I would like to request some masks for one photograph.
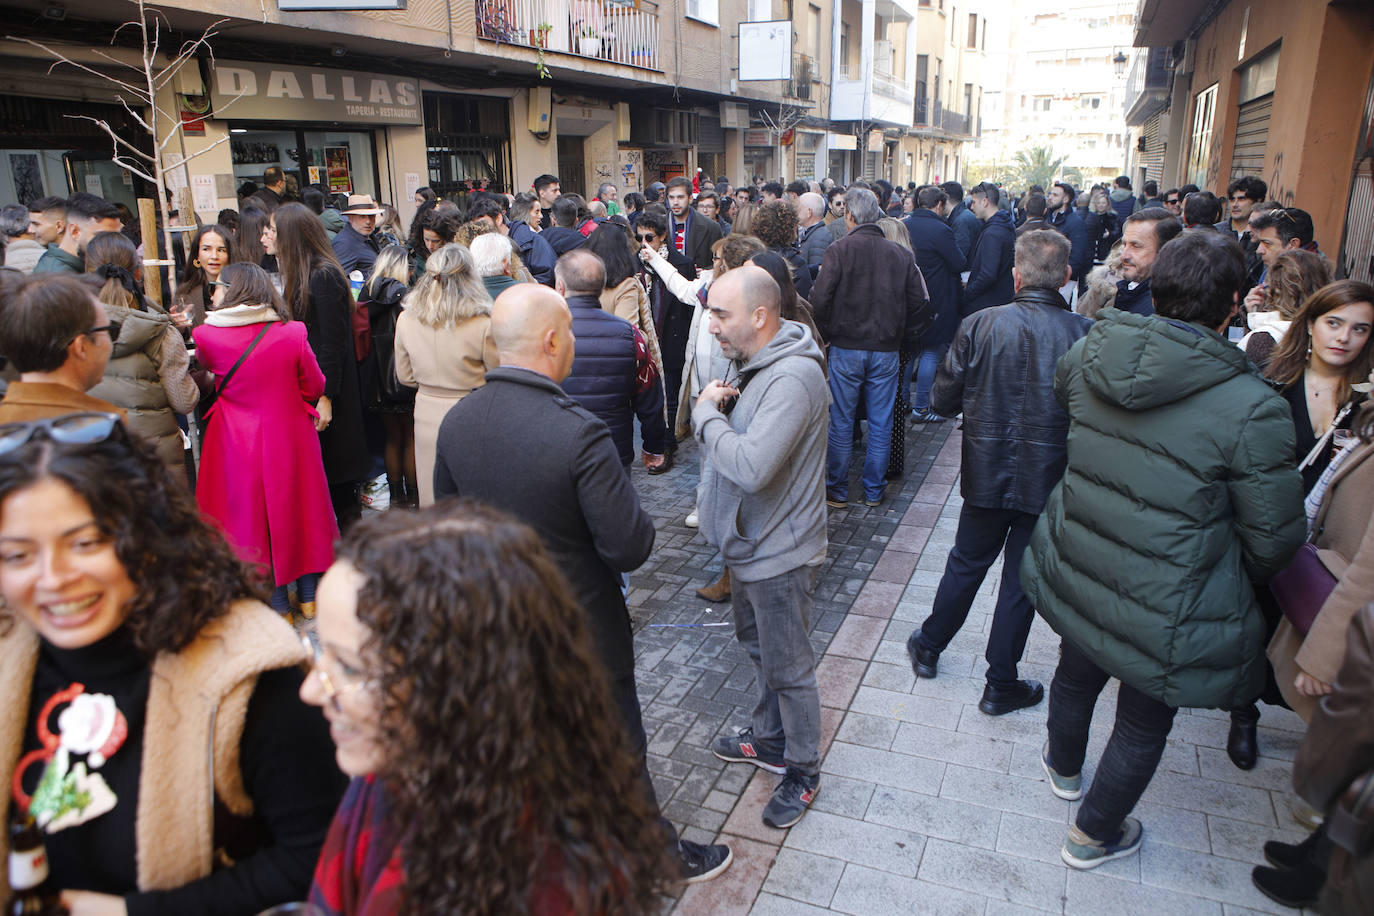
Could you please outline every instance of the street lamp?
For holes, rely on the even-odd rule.
[[[1124,72],[1128,59],[1123,51],[1119,50],[1113,58],[1113,62],[1116,76],[1120,77]]]

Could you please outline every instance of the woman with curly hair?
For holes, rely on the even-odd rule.
[[[183,335],[173,324],[168,314],[145,299],[142,289],[142,264],[133,242],[117,231],[96,234],[85,247],[86,270],[104,280],[98,296],[110,320],[120,326],[103,378],[89,393],[126,409],[130,430],[152,442],[174,477],[186,481],[185,453],[176,414],[189,414],[199,401],[199,390],[189,374],[189,358]]]
[[[812,286],[810,270],[797,244],[799,222],[796,210],[791,203],[783,200],[769,200],[759,205],[748,230],[763,242],[765,246],[790,264],[798,295],[804,298],[809,297]]]
[[[655,912],[668,875],[676,874],[634,758],[628,753],[607,677],[568,585],[532,529],[493,509],[466,500],[403,516],[390,513],[368,518],[350,533],[322,584],[315,672],[302,686],[301,698],[322,708],[331,725],[339,767],[353,778],[322,852],[309,900],[330,916],[365,914],[630,914]]]
[[[204,321],[213,291],[213,284],[218,278],[221,270],[234,259],[233,235],[228,229],[217,224],[202,226],[194,235],[188,249],[189,255],[181,280],[175,291],[171,316],[179,327],[189,329]]]
[[[463,246],[451,244],[438,249],[426,262],[424,272],[404,301],[404,307],[396,323],[394,346],[396,376],[402,384],[418,389],[414,412],[414,435],[419,504],[422,508],[434,502],[433,477],[439,426],[450,408],[471,391],[485,384],[485,373],[500,364],[491,332],[491,300],[475,268],[471,253]]]
[[[313,618],[315,582],[333,560],[333,541],[337,532],[316,427],[319,413],[312,407],[322,395],[326,381],[308,342],[306,326],[294,321],[263,270],[255,265],[239,264],[226,267],[205,323],[193,332],[203,366],[223,381],[235,364],[239,367],[227,381],[217,382],[217,396],[205,414],[201,466],[196,495],[202,510],[222,526],[230,543],[244,560],[269,569],[273,586],[271,605],[281,614],[289,613],[288,585],[295,581],[302,615]]]
[[[6,700],[0,720],[0,820],[7,820],[12,800],[43,829],[51,878],[71,916],[135,913],[212,913],[253,916],[269,906],[303,898],[330,819],[346,783],[331,759],[325,721],[298,698],[306,655],[290,627],[261,603],[260,586],[217,531],[204,521],[187,489],[174,483],[151,445],[130,436],[114,414],[86,413],[0,427],[0,691]],[[0,856],[6,855],[9,835],[0,831]],[[0,874],[0,900],[10,890]]]

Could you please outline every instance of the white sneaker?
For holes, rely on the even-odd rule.
[[[694,508],[686,517],[685,522],[686,526],[694,529],[698,527],[699,523],[698,511]]]

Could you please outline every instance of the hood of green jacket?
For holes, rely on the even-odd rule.
[[[1104,309],[1085,339],[1083,355],[1084,380],[1091,391],[1110,404],[1131,411],[1141,411],[1171,404],[1240,375],[1256,374],[1243,351],[1214,331],[1200,325],[1154,316],[1146,317],[1116,309]]]

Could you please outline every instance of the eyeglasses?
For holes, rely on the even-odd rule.
[[[124,430],[119,416],[111,413],[95,412],[83,412],[25,422],[0,425],[0,454],[8,453],[20,447],[39,434],[57,443],[66,444],[88,445],[106,441]]]
[[[362,689],[373,687],[377,682],[376,678],[364,677],[352,678],[342,675],[331,675],[324,666],[325,651],[306,632],[300,632],[299,637],[311,664],[311,673],[317,676],[328,699],[333,701]]]
[[[118,336],[123,323],[115,321],[111,321],[106,325],[100,326],[88,329],[77,336],[86,336],[93,337],[102,332],[107,332],[113,342]]]

